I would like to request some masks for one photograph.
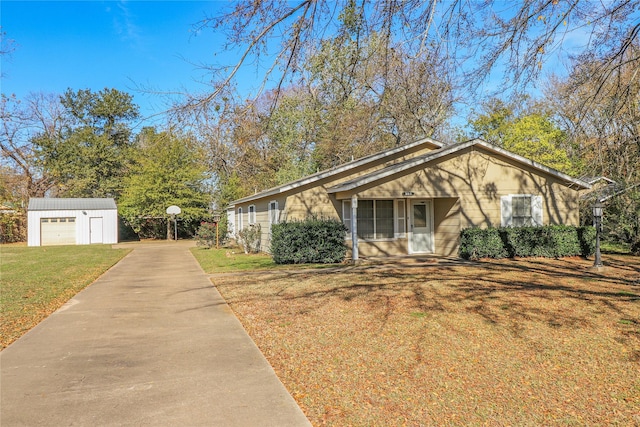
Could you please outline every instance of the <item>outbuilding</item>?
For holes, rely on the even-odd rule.
[[[117,207],[113,198],[31,198],[28,207],[28,246],[74,245],[91,244],[113,244],[118,242],[118,220]]]

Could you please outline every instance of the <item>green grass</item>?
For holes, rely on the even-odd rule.
[[[191,251],[205,272],[209,274],[231,272],[263,270],[288,269],[297,269],[318,268],[335,267],[337,264],[276,264],[270,255],[264,253],[252,254],[245,254],[240,248],[234,248],[206,249],[202,247],[191,248]]]
[[[77,293],[91,283],[128,253],[129,249],[112,249],[109,245],[29,247],[17,245],[2,245],[0,249],[0,310],[1,330],[0,348],[4,348],[22,335],[62,305]]]
[[[626,243],[612,242],[601,242],[601,252],[608,254],[619,254],[623,255],[630,254],[630,245]]]
[[[214,249],[216,248],[207,249],[200,247],[190,249],[206,273],[213,273],[239,271],[254,270],[262,270],[276,268],[277,266],[269,255],[263,253],[255,254],[245,254],[242,250],[237,248],[233,249],[226,248]]]

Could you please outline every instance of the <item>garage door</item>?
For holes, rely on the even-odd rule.
[[[76,244],[76,225],[75,218],[41,218],[41,246],[54,245],[61,245]]]

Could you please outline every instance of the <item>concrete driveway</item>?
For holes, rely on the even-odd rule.
[[[189,252],[189,243],[154,243],[131,245],[134,250],[104,275],[31,331],[0,353],[1,375],[0,425],[4,427],[17,426],[310,426],[309,422],[236,318]]]

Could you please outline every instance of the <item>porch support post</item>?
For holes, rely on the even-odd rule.
[[[357,225],[357,207],[358,199],[357,195],[353,195],[351,201],[351,229],[352,251],[352,260],[357,262],[358,258],[358,248]]]

